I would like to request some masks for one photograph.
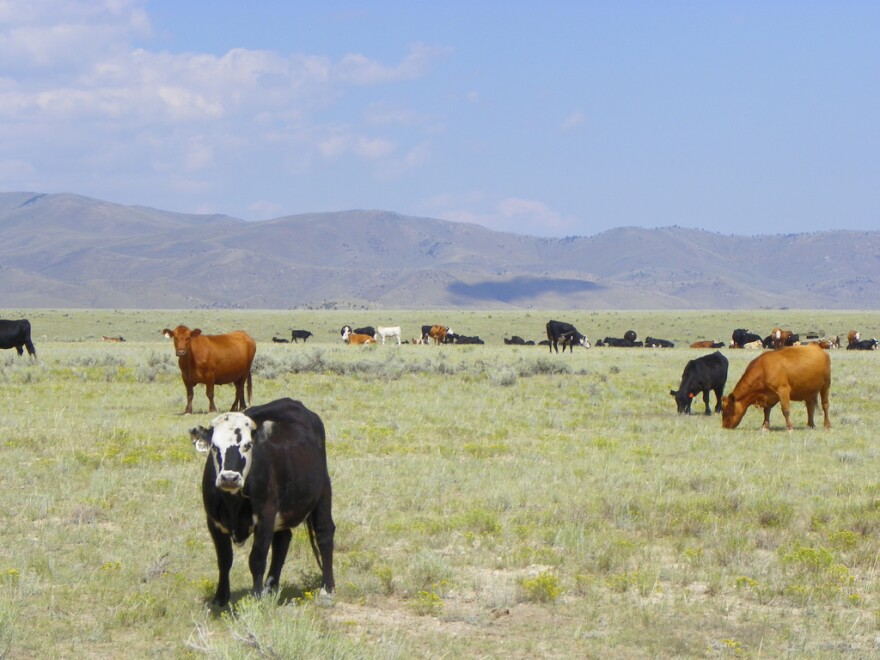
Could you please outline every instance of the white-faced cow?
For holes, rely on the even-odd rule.
[[[569,323],[550,320],[546,325],[546,330],[547,336],[550,346],[550,352],[555,351],[559,353],[558,344],[563,343],[563,354],[567,345],[572,353],[573,347],[577,343],[585,348],[590,348],[590,343],[587,337],[578,332],[574,325]]]
[[[339,333],[347,344],[346,335],[353,333],[358,334],[368,335],[372,338],[376,333],[376,329],[372,326],[366,326],[359,328],[352,329],[352,326],[348,325],[343,325]]]
[[[31,339],[31,325],[27,319],[20,319],[18,320],[0,320],[0,349],[6,349],[15,348],[19,356],[23,355],[24,349],[27,349],[29,355],[36,360],[36,351]]]
[[[252,381],[251,370],[256,348],[256,344],[252,337],[242,331],[218,335],[204,335],[199,328],[191,330],[185,326],[181,325],[172,330],[166,329],[162,331],[165,337],[172,339],[187,394],[187,402],[184,414],[191,414],[195,384],[204,383],[209,404],[209,412],[217,412],[214,400],[214,385],[234,383],[236,392],[231,411],[243,410],[247,405],[244,392],[245,384],[247,385],[247,401],[252,398]]]
[[[292,529],[305,522],[315,557],[322,572],[322,589],[328,593],[334,591],[333,557],[335,525],[332,518],[332,490],[327,464],[325,429],[320,417],[298,401],[285,398],[238,412],[224,413],[213,420],[209,428],[198,426],[189,432],[197,450],[209,453],[203,473],[202,492],[208,528],[216,550],[219,577],[213,603],[224,608],[230,600],[230,571],[233,561],[232,542],[241,547],[250,535],[254,536],[249,562],[255,595],[277,588],[292,536]],[[273,553],[267,576],[266,567],[270,546]]]
[[[710,392],[714,391],[716,398],[715,412],[721,412],[722,406],[722,399],[728,375],[728,360],[719,350],[715,352],[689,361],[683,371],[680,385],[678,390],[670,390],[670,394],[676,399],[678,414],[690,414],[692,401],[698,394],[702,393],[706,415],[711,415],[710,402]]]

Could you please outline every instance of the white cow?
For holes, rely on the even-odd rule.
[[[398,346],[401,344],[401,327],[399,326],[388,327],[378,326],[374,338],[378,341],[381,336],[382,343],[384,346],[386,337],[389,338],[396,337]]]

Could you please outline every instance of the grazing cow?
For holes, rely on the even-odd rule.
[[[590,348],[590,343],[587,337],[583,335],[570,323],[551,320],[546,323],[546,332],[550,348],[550,352],[556,351],[558,353],[558,344],[561,342],[563,346],[563,354],[567,345],[573,354],[573,345],[578,344],[586,348]]]
[[[124,337],[120,336],[102,336],[102,341],[113,343],[125,342]]]
[[[447,333],[451,332],[450,328],[445,326],[435,324],[428,330],[428,335],[433,342],[438,345],[444,343],[446,339]]]
[[[642,347],[644,342],[631,340],[624,338],[605,337],[605,338],[600,345],[611,347]]]
[[[252,337],[243,331],[217,335],[204,335],[199,328],[191,330],[183,325],[179,325],[173,331],[166,328],[162,332],[165,337],[173,340],[176,355],[187,394],[187,402],[184,414],[191,414],[195,384],[203,383],[206,387],[206,393],[209,403],[209,412],[217,412],[214,401],[214,386],[218,385],[234,383],[236,392],[231,411],[244,410],[247,405],[244,392],[247,383],[247,400],[252,399],[252,378],[251,369],[257,345]]]
[[[30,357],[36,358],[36,351],[31,339],[31,327],[30,322],[26,319],[21,319],[17,320],[0,320],[0,349],[6,349],[15,348],[19,356],[23,355],[25,347]]]
[[[877,349],[878,345],[878,340],[875,338],[867,340],[859,340],[852,342],[847,345],[847,350],[873,350]]]
[[[372,326],[366,326],[359,328],[354,329],[349,325],[344,325],[342,328],[340,333],[345,341],[345,335],[348,333],[363,334],[368,335],[372,338],[376,333],[376,329]]]
[[[354,332],[350,332],[343,336],[343,340],[350,345],[362,345],[375,344],[376,342],[373,336]]]
[[[396,338],[398,346],[401,344],[401,326],[387,326],[389,327],[378,326],[374,334],[374,338],[378,341],[381,336],[382,343],[384,346],[386,338]]]
[[[190,435],[197,451],[208,452],[202,479],[202,494],[208,529],[215,547],[219,577],[213,603],[226,608],[231,595],[229,575],[233,560],[232,542],[241,547],[252,533],[254,538],[249,560],[254,595],[277,588],[292,536],[291,530],[305,521],[314,554],[322,574],[322,590],[330,594],[334,589],[333,558],[335,525],[332,516],[332,490],[327,464],[325,429],[320,417],[298,401],[285,398],[238,412],[225,413],[215,418],[208,427],[191,428]],[[265,581],[267,557],[271,545],[271,562]]]
[[[291,339],[294,343],[298,343],[298,340],[301,339],[306,343],[308,338],[314,334],[311,331],[295,329],[291,331]]]
[[[668,340],[655,338],[648,336],[644,343],[645,347],[656,348],[674,348],[674,343]]]
[[[724,343],[710,340],[702,340],[690,344],[690,348],[701,349],[716,349],[724,347]]]
[[[829,411],[829,393],[831,381],[831,363],[829,354],[816,345],[786,347],[772,352],[765,352],[750,362],[733,391],[722,399],[722,427],[732,430],[739,424],[747,409],[753,405],[763,408],[764,413],[763,430],[770,429],[769,418],[771,408],[780,402],[788,431],[793,428],[790,416],[790,401],[804,401],[807,409],[809,427],[814,428],[814,414],[820,395],[824,414],[824,428],[830,428]]]
[[[670,390],[670,394],[675,397],[678,413],[691,414],[691,404],[697,393],[702,393],[706,415],[711,415],[710,402],[710,392],[714,391],[716,398],[715,412],[721,412],[722,398],[728,375],[728,359],[719,351],[688,361],[682,374],[681,383],[678,390]]]
[[[746,344],[756,341],[762,341],[760,336],[745,329],[735,329],[732,334],[732,341],[730,347],[733,348],[744,348]]]

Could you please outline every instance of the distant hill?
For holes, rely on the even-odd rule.
[[[351,211],[305,214],[252,223],[222,215],[197,215],[119,205],[74,194],[0,193],[0,306],[10,308],[168,308],[359,308],[718,309],[796,308],[817,309],[880,309],[880,232],[829,231],[814,233],[744,237],[673,227],[657,229],[619,228],[588,237],[549,239],[492,231],[479,226],[377,211]]]

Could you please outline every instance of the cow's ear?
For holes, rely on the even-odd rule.
[[[208,452],[211,446],[212,434],[212,430],[200,426],[190,429],[190,436],[196,450],[202,453]]]
[[[673,397],[677,396],[678,392],[674,390],[670,390],[670,395],[675,396]]]
[[[167,329],[162,330],[162,334],[167,338],[172,338],[173,335],[172,334],[171,330]]]
[[[200,335],[202,331],[198,328],[191,331],[191,337],[195,337]]]

